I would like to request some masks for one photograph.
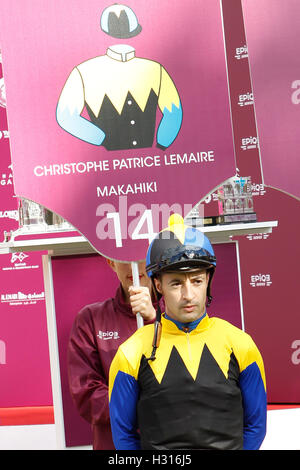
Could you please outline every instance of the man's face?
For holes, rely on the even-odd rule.
[[[178,272],[162,274],[161,279],[155,279],[156,288],[164,297],[167,316],[184,323],[191,322],[201,317],[205,311],[206,295],[209,278],[209,275],[206,270],[199,270],[191,272],[185,273]]]
[[[131,264],[129,263],[125,263],[108,260],[108,263],[115,272],[117,274],[118,278],[122,285],[127,302],[129,298],[128,288],[133,285],[133,280]],[[146,265],[145,261],[138,262],[139,274],[139,278],[140,286],[145,286],[151,289],[151,281],[147,274],[145,269]]]

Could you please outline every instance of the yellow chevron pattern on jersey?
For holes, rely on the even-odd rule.
[[[166,107],[171,112],[173,103],[178,109],[180,105],[180,98],[173,82],[164,68],[157,62],[150,60],[136,57],[126,62],[121,62],[104,55],[86,61],[76,67],[71,74],[79,73],[84,92],[84,99],[97,117],[106,94],[120,115],[129,91],[143,112],[152,88],[159,98],[158,103],[162,112]],[[74,100],[76,103],[78,94],[74,87]],[[68,101],[71,102],[70,97],[73,91],[69,88],[69,97]],[[76,85],[78,88],[78,80],[73,80]],[[68,85],[70,88],[71,79]]]
[[[206,345],[226,378],[228,378],[228,370],[231,353],[235,354],[241,372],[254,362],[256,362],[260,370],[265,389],[266,383],[262,359],[251,337],[247,334],[222,319],[206,315],[197,327],[189,333],[179,330],[174,323],[162,317],[162,327],[163,331],[159,347],[156,353],[156,360],[148,362],[158,382],[161,383],[167,367],[172,349],[175,346],[191,376],[195,381],[197,374],[204,345]],[[150,357],[152,348],[153,330],[153,325],[148,325],[140,329],[119,348],[120,361],[113,361],[110,380],[112,384],[118,371],[121,371],[132,376],[137,380],[142,355]]]

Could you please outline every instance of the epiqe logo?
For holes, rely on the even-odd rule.
[[[266,191],[265,187],[263,183],[252,183],[251,186],[252,195],[255,196],[261,196],[265,194],[266,192]]]
[[[241,47],[237,47],[235,51],[235,58],[239,60],[241,59],[248,58],[248,49],[246,45],[245,45]]]
[[[73,136],[90,144],[104,147],[108,150],[119,150],[152,147],[155,133],[157,109],[161,111],[162,117],[157,130],[156,139],[156,145],[160,148],[164,149],[170,146],[177,136],[181,127],[182,119],[182,109],[180,97],[173,80],[164,67],[158,62],[148,59],[136,57],[135,50],[130,44],[118,44],[109,46],[104,55],[89,59],[74,67],[66,81],[59,97],[56,112],[56,120],[60,127]],[[115,4],[108,7],[102,12],[100,24],[102,31],[113,38],[124,39],[130,39],[141,33],[142,29],[135,14],[132,9],[124,5]]]
[[[241,139],[241,149],[244,150],[249,150],[258,148],[258,137],[256,136],[248,136],[250,137],[245,137]]]
[[[270,274],[262,274],[261,273],[257,274],[251,275],[250,285],[253,287],[268,287],[272,285],[271,276]]]
[[[113,339],[116,340],[120,338],[119,335],[120,334],[116,331],[108,331],[104,332],[100,330],[98,331],[97,337],[102,340],[109,340]]]
[[[242,106],[253,105],[254,103],[254,99],[253,92],[246,92],[248,93],[241,94],[239,95],[238,104],[239,106],[244,107]]]

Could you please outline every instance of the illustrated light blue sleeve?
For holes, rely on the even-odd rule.
[[[119,370],[116,376],[114,382],[110,398],[110,416],[113,441],[117,450],[140,450],[140,439],[137,430],[137,422],[136,409],[139,392],[139,387],[137,382],[134,377]]]
[[[173,103],[171,112],[166,108],[164,108],[162,120],[161,121],[157,133],[157,142],[160,147],[165,148],[169,147],[176,138],[181,126],[182,120],[182,107],[180,102],[178,108]]]
[[[161,65],[161,78],[159,95],[158,100],[158,105],[163,115],[158,128],[156,137],[157,141],[157,146],[163,148],[163,149],[169,147],[176,138],[182,125],[183,114],[181,101],[175,85],[173,81],[165,69]]]
[[[241,373],[239,382],[242,395],[244,414],[244,430],[243,434],[244,442],[243,446],[244,450],[258,450],[260,447],[265,437],[266,431],[267,407],[267,399],[264,385],[260,370],[256,362],[253,362]]]
[[[101,145],[105,137],[105,133],[91,122],[83,117],[81,115],[85,105],[84,90],[81,75],[77,68],[75,67],[69,76],[60,95],[56,110],[56,119],[61,128],[76,137],[84,141],[94,145]]]

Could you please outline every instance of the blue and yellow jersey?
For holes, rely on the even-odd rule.
[[[266,389],[264,367],[260,353],[249,335],[224,320],[206,315],[194,330],[188,332],[182,331],[171,321],[163,317],[161,341],[154,361],[149,361],[152,349],[153,325],[146,326],[138,330],[119,348],[110,368],[109,392],[111,423],[114,442],[117,449],[258,449],[264,439],[266,428]]]
[[[62,128],[73,135],[92,144],[105,146],[107,150],[112,150],[147,147],[152,147],[155,131],[157,110],[161,110],[162,116],[157,131],[156,140],[159,147],[166,148],[174,141],[180,129],[182,120],[182,110],[180,98],[174,83],[170,76],[162,65],[155,61],[136,57],[134,50],[126,55],[126,59],[109,47],[106,55],[101,56],[90,59],[74,67],[64,86],[59,99],[56,113],[57,121]],[[90,119],[86,119],[80,114],[86,109]]]

